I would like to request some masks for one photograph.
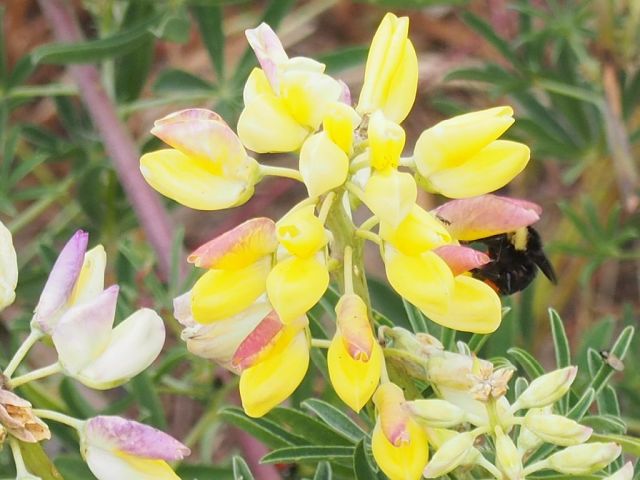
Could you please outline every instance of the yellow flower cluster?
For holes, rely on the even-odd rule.
[[[391,478],[418,478],[412,472],[422,472],[428,451],[425,434],[409,416],[399,429],[385,422],[389,412],[402,412],[402,391],[387,379],[383,350],[375,338],[361,260],[363,238],[379,244],[389,283],[398,293],[439,324],[459,330],[482,333],[493,332],[501,322],[501,304],[496,291],[468,273],[489,260],[457,242],[464,234],[459,225],[449,225],[417,205],[418,186],[456,200],[486,194],[504,186],[527,165],[530,150],[523,144],[498,139],[513,122],[511,107],[498,107],[449,119],[423,131],[411,155],[404,158],[405,133],[401,125],[415,101],[419,63],[408,33],[409,19],[386,14],[374,37],[367,61],[364,82],[357,104],[353,106],[348,86],[326,74],[324,65],[307,57],[288,57],[272,28],[265,24],[245,32],[261,66],[252,71],[243,90],[244,107],[238,121],[237,134],[215,113],[200,109],[183,110],[157,121],[151,132],[172,147],[143,155],[140,169],[150,185],[163,194],[193,209],[218,210],[240,205],[250,198],[257,183],[266,175],[284,176],[303,182],[310,196],[276,222],[267,218],[252,219],[197,249],[188,260],[205,271],[191,291],[175,300],[176,316],[185,326],[183,337],[192,352],[220,363],[241,376],[240,392],[246,414],[259,417],[287,398],[300,383],[308,367],[310,346],[328,346],[328,364],[331,381],[340,398],[357,412],[373,397],[380,418],[373,436],[374,455]],[[336,306],[336,334],[331,342],[310,339],[306,313],[320,300],[329,284],[330,274],[334,272],[345,293]],[[297,170],[259,164],[246,150],[258,153],[296,152],[300,163]],[[352,211],[363,203],[373,215],[359,228],[353,224]],[[343,275],[331,265],[343,263]],[[381,457],[397,459],[386,463]]]

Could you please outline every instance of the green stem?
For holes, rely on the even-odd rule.
[[[479,460],[477,462],[478,465],[485,469],[495,477],[495,478],[499,479],[503,478],[501,473],[496,466],[489,462],[485,457],[481,455]]]
[[[53,375],[62,371],[62,367],[59,362],[57,362],[52,364],[32,371],[28,373],[14,378],[8,381],[9,388],[15,388],[26,383]]]
[[[10,378],[27,354],[32,346],[43,336],[42,332],[32,329],[28,336],[12,357],[9,363],[2,373],[3,373],[7,380],[10,380]]]
[[[264,176],[275,176],[293,179],[298,181],[303,182],[303,178],[299,171],[294,169],[283,167],[279,167],[263,165],[259,165],[259,169],[260,173]]]
[[[28,477],[31,476],[30,472],[27,470],[22,454],[18,440],[11,436],[9,436],[9,442],[11,449],[13,457],[16,470],[16,478]]]
[[[353,269],[352,254],[352,250],[351,246],[346,246],[344,250],[344,276],[345,294],[354,294],[353,279]]]
[[[318,217],[323,224],[326,222],[335,198],[335,192],[331,191],[326,196],[321,205],[319,213],[318,212]]]
[[[359,230],[366,230],[368,231],[375,227],[379,222],[379,218],[374,215],[365,221],[360,225]]]
[[[379,245],[383,244],[379,236],[373,232],[367,230],[357,229],[355,233],[360,238],[368,240],[378,245]]]
[[[331,341],[326,339],[320,339],[312,338],[311,341],[311,345],[312,347],[321,348],[329,348]]]
[[[76,430],[81,430],[86,421],[84,421],[55,411],[43,409],[33,409],[32,411],[34,415],[40,418],[50,420],[70,426]]]
[[[526,477],[531,474],[537,471],[547,468],[548,464],[547,460],[546,459],[534,463],[524,468],[523,473],[523,477]]]

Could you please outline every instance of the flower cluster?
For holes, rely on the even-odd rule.
[[[572,366],[552,371],[536,378],[510,404],[505,395],[514,370],[509,367],[495,369],[493,364],[469,354],[467,345],[459,342],[459,352],[449,352],[433,337],[427,334],[413,334],[399,327],[382,327],[380,333],[389,349],[389,360],[417,380],[430,383],[438,398],[405,400],[402,390],[392,384],[381,385],[374,397],[380,415],[372,439],[373,453],[384,472],[391,478],[440,478],[459,468],[481,467],[497,479],[520,479],[542,470],[551,470],[568,475],[588,475],[603,469],[621,455],[621,446],[615,443],[588,442],[592,429],[554,411],[553,407],[569,390],[578,370]],[[543,443],[567,447],[543,458],[523,464]],[[609,478],[630,479],[634,473],[630,462]],[[427,442],[436,451],[429,460]],[[482,436],[490,437],[493,442],[480,442]]]
[[[410,155],[404,158],[405,133],[401,125],[413,105],[417,88],[418,60],[408,34],[408,19],[386,14],[376,33],[367,59],[364,84],[355,107],[348,86],[326,74],[324,65],[306,57],[288,57],[274,31],[266,23],[245,33],[261,67],[252,70],[244,89],[244,104],[235,133],[216,113],[201,109],[182,110],[157,121],[151,132],[171,147],[145,154],[140,160],[142,174],[154,189],[186,206],[204,210],[219,210],[243,204],[250,198],[257,183],[268,174],[303,181],[309,196],[279,220],[255,217],[200,247],[187,260],[204,271],[191,290],[175,300],[175,316],[184,326],[183,336],[191,353],[214,360],[240,376],[240,394],[246,414],[260,417],[287,398],[301,382],[308,368],[310,346],[328,348],[328,367],[332,386],[342,400],[357,412],[372,398],[379,414],[373,450],[400,459],[411,452],[407,445],[422,442],[421,454],[413,457],[421,471],[428,451],[425,433],[404,410],[402,391],[388,380],[382,347],[376,340],[363,263],[363,244],[366,239],[378,244],[390,285],[434,322],[457,330],[480,333],[494,332],[502,320],[501,302],[494,288],[470,274],[491,259],[463,243],[529,226],[539,219],[540,207],[529,202],[491,195],[522,171],[529,159],[529,149],[521,143],[499,139],[514,121],[511,107],[497,107],[452,118],[423,131]],[[336,331],[332,340],[310,338],[307,313],[324,295],[332,276],[343,294],[336,306]],[[263,165],[247,153],[296,153],[299,169]],[[431,213],[417,204],[418,187],[454,199]],[[373,214],[357,227],[352,213],[363,204]],[[403,420],[401,428],[385,419],[396,414]]]
[[[164,323],[155,311],[146,308],[140,309],[114,327],[118,289],[117,285],[104,288],[106,253],[100,244],[87,252],[88,234],[79,230],[70,239],[59,254],[42,292],[33,316],[30,334],[3,370],[0,386],[0,440],[7,436],[16,460],[17,478],[36,478],[28,472],[21,456],[18,442],[36,443],[50,438],[50,431],[43,419],[60,422],[74,428],[79,435],[81,452],[93,474],[101,480],[156,478],[169,480],[178,478],[166,461],[180,460],[189,453],[189,449],[168,435],[144,424],[114,416],[99,416],[85,420],[76,419],[55,411],[32,408],[32,404],[12,391],[29,382],[61,372],[87,386],[96,389],[108,389],[121,385],[148,367],[160,353],[165,339]],[[9,231],[0,223],[0,260],[2,264],[0,287],[4,308],[13,301],[17,277],[16,256]],[[36,341],[50,339],[57,353],[57,361],[50,365],[17,376],[13,374]]]

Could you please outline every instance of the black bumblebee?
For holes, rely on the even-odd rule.
[[[534,280],[538,267],[553,284],[557,283],[557,277],[552,265],[544,252],[540,235],[534,228],[527,226],[515,231],[474,240],[487,246],[487,255],[491,258],[491,262],[471,271],[473,277],[484,281],[494,288],[499,294],[510,295],[524,289]]]

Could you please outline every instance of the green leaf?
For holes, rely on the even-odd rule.
[[[132,392],[141,410],[148,414],[148,422],[155,427],[164,430],[166,429],[167,423],[161,401],[158,393],[154,386],[149,372],[145,371],[134,377],[130,382]]]
[[[477,333],[472,335],[468,343],[469,348],[472,352],[477,354],[482,348],[486,342],[491,336],[487,334],[479,334]]]
[[[558,369],[566,367],[571,364],[570,348],[569,343],[562,320],[559,315],[553,308],[548,309],[552,336],[555,348],[556,364]],[[557,404],[561,413],[563,414],[567,412],[569,405],[569,396],[565,395]]]
[[[618,399],[617,394],[614,388],[610,385],[606,385],[604,389],[600,393],[596,399],[599,413],[611,415],[616,417],[620,417],[621,413]]]
[[[156,25],[152,26],[150,30],[155,36],[172,42],[183,43],[188,40],[191,26],[191,22],[186,9],[183,5],[178,4],[177,8],[172,9],[164,15]]]
[[[58,455],[54,462],[56,467],[65,480],[95,480],[95,477],[92,473],[85,462],[78,455]]]
[[[405,299],[403,297],[402,301],[408,317],[409,321],[414,333],[428,333],[427,323],[426,319],[420,310]]]
[[[45,45],[37,48],[31,53],[31,61],[35,64],[59,64],[94,63],[128,53],[144,44],[151,36],[151,28],[161,20],[161,16],[157,14],[134,26],[110,36],[100,39],[74,43],[57,43]]]
[[[63,480],[62,476],[45,452],[41,445],[38,443],[26,443],[19,441],[18,442],[23,459],[27,469],[30,473],[39,477],[43,480]]]
[[[336,446],[319,446],[315,445],[313,446],[285,447],[269,453],[261,459],[261,463],[265,463],[269,464],[276,463],[286,463],[309,462],[323,461],[329,458],[333,460],[348,458],[353,457],[354,451],[354,447]]]
[[[233,475],[234,480],[254,480],[254,477],[247,464],[245,460],[241,457],[236,455],[232,457]]]
[[[507,353],[514,358],[515,362],[519,364],[528,376],[532,379],[534,379],[544,374],[544,370],[538,361],[530,354],[524,350],[517,347],[513,347],[509,349],[508,348]]]
[[[618,417],[610,415],[595,415],[593,416],[585,416],[580,423],[592,428],[599,433],[605,433],[624,434],[626,431],[626,424]]]
[[[304,439],[294,435],[283,429],[273,421],[262,418],[249,418],[239,407],[228,407],[220,412],[220,417],[230,423],[244,430],[271,448],[279,448],[292,445],[302,444],[306,443]]]
[[[353,471],[355,480],[370,480],[380,478],[376,471],[372,467],[369,461],[365,445],[365,439],[363,439],[356,444],[353,460]]]
[[[155,94],[171,94],[179,92],[211,92],[213,97],[214,85],[201,78],[183,70],[175,69],[168,69],[159,74],[152,88]]]
[[[595,391],[591,388],[587,388],[576,404],[568,411],[567,417],[572,419],[578,421],[584,416],[595,399]]]
[[[516,66],[520,63],[510,45],[507,41],[496,34],[492,26],[479,17],[469,12],[465,12],[462,16],[464,21],[473,29],[478,33],[502,54],[512,65]]]
[[[3,86],[7,84],[7,62],[5,40],[4,18],[5,12],[5,6],[0,6],[0,28],[0,48],[0,86]]]
[[[218,5],[195,5],[191,7],[192,14],[198,25],[201,37],[204,45],[211,59],[214,68],[221,82],[224,77],[224,69],[225,65],[224,58],[224,49],[225,41],[223,29],[223,20],[221,7]]]
[[[232,469],[232,467],[213,466],[208,464],[187,464],[183,463],[176,469],[176,473],[181,479],[188,480],[195,480],[199,479],[203,480],[207,479],[224,480],[235,480]]]
[[[342,411],[330,404],[319,399],[312,398],[302,402],[302,406],[314,413],[319,417],[332,429],[354,443],[358,441],[367,434],[349,417]]]
[[[282,426],[285,427],[293,433],[307,440],[306,443],[324,445],[337,445],[348,446],[351,442],[342,435],[338,434],[324,423],[309,415],[298,410],[284,407],[277,407],[270,412],[265,418],[269,419]]]
[[[628,326],[623,329],[610,351],[610,354],[622,360],[624,359],[631,343],[635,331],[633,326]],[[613,375],[614,369],[606,363],[603,363],[589,383],[589,387],[592,387],[595,391],[597,396],[604,387],[611,376]]]
[[[640,457],[640,438],[637,438],[625,435],[593,433],[589,441],[604,442],[614,442],[620,445],[625,453],[639,457]]]
[[[339,73],[342,71],[352,67],[360,65],[365,63],[370,45],[361,45],[337,49],[325,54],[319,55],[317,59],[326,65],[326,73],[332,75]]]
[[[313,480],[332,480],[333,476],[331,465],[328,461],[323,461],[319,462],[314,475]]]

